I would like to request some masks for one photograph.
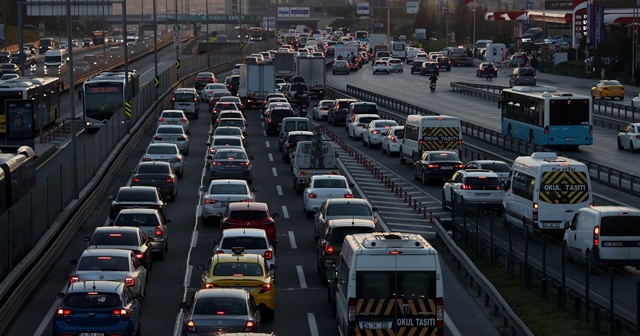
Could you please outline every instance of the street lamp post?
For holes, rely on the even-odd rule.
[[[206,29],[206,37],[207,57],[207,67],[210,67],[210,53],[209,34],[210,34],[209,29],[209,16],[208,1],[205,0],[205,9],[206,17],[205,21]]]
[[[476,21],[475,8],[472,9],[473,15],[473,38],[472,43],[474,48],[475,48],[476,34]]]

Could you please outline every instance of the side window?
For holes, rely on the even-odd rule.
[[[341,258],[338,258],[338,278],[337,285],[339,289],[339,292],[341,292],[346,296],[348,292],[349,269],[345,262],[343,262]]]
[[[327,241],[330,236],[331,238],[331,230],[329,225],[327,225],[322,233],[322,238],[327,239]]]
[[[524,198],[528,200],[533,200],[533,194],[535,183],[536,182],[534,177],[528,175],[521,172],[516,171],[513,175],[512,183],[511,187],[514,194]]]
[[[580,214],[580,212],[579,212],[575,214],[572,220],[571,226],[572,230],[576,231],[578,229],[578,225]]]
[[[145,234],[143,233],[145,232],[139,231],[138,236],[139,234],[139,240],[143,246],[147,241],[147,238]]]

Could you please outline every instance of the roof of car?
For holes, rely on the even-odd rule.
[[[268,210],[268,206],[267,203],[261,202],[233,202],[228,205],[228,209],[231,211],[244,210]]]
[[[160,210],[155,209],[145,208],[131,208],[129,209],[122,209],[118,214],[118,216],[122,214],[158,214]]]
[[[370,227],[375,229],[376,226],[373,220],[368,219],[348,218],[343,218],[341,219],[332,219],[327,222],[327,226],[336,227]]]
[[[230,253],[228,254],[216,254],[211,258],[217,263],[237,262],[254,263],[262,265],[264,264],[264,260],[262,255],[249,253],[242,253],[241,255],[237,255],[234,253]]]
[[[98,249],[88,249],[83,251],[81,257],[107,256],[118,257],[128,257],[134,252],[131,250],[119,249],[103,248]]]
[[[212,180],[210,183],[210,187],[211,185],[230,184],[238,184],[247,185],[247,183],[245,180],[231,179],[216,179],[218,180]]]
[[[227,237],[263,237],[267,239],[266,231],[262,229],[252,228],[230,228],[226,229],[222,232],[221,240]]]
[[[91,281],[80,281],[70,284],[68,288],[67,293],[73,293],[96,292],[113,292],[118,293],[122,292],[125,283],[121,281],[93,280]]]
[[[142,190],[151,191],[149,190],[157,191],[157,188],[152,186],[123,186],[119,188],[119,192],[121,192],[131,190],[135,190],[139,191]]]
[[[472,177],[489,176],[493,177],[497,177],[497,175],[494,171],[485,169],[467,169],[465,170],[461,170],[463,171],[465,175]]]
[[[368,201],[366,199],[358,198],[332,198],[325,200],[325,201],[327,205],[342,204],[363,204],[370,205]]]
[[[208,298],[227,297],[236,298],[247,299],[250,294],[246,290],[237,288],[212,288],[210,289],[201,289],[196,292],[194,297],[195,299],[202,298]]]
[[[115,226],[100,226],[102,227],[98,227],[94,230],[94,234],[99,232],[102,233],[106,232],[107,233],[121,233],[136,234],[141,230],[137,227]]]

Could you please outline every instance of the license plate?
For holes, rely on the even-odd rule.
[[[390,322],[365,322],[361,324],[362,326],[361,330],[362,329],[390,329],[392,325],[392,323]]]
[[[450,166],[443,166],[442,165],[441,170],[451,170],[454,168]]]
[[[168,124],[178,124],[178,121],[174,121],[170,120],[169,119]]]
[[[603,242],[603,246],[608,247],[622,247],[623,245],[623,243],[621,242]]]
[[[80,333],[79,336],[104,336],[104,333]]]
[[[490,193],[477,193],[474,195],[481,197],[487,197],[491,195]]]
[[[226,206],[230,203],[228,202],[220,202],[220,205],[222,206]]]
[[[224,167],[226,168],[230,168],[235,166],[230,164],[229,164],[225,164]]]
[[[565,138],[564,141],[575,141],[575,139],[573,138]]]

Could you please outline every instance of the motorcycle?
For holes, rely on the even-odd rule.
[[[37,65],[31,64],[30,67],[30,73],[33,75],[35,75],[37,70]]]
[[[300,117],[306,117],[307,113],[307,105],[305,104],[299,104],[299,113],[298,113]]]
[[[435,92],[436,88],[436,82],[434,81],[435,82],[431,82],[430,85],[430,89],[432,93]]]

